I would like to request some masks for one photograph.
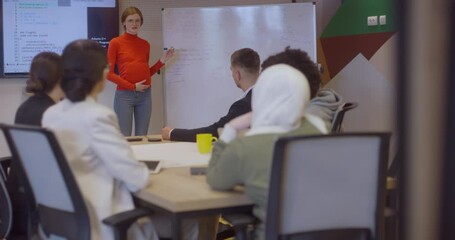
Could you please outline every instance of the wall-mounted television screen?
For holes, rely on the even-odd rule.
[[[30,66],[31,61],[36,54],[45,51],[55,52],[60,54],[65,46],[70,42],[77,39],[91,39],[97,41],[106,47],[111,39],[119,35],[119,15],[118,0],[6,0],[2,0],[1,10],[2,18],[2,36],[1,41],[2,52],[0,69],[3,76],[27,76]]]

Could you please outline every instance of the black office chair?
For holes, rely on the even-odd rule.
[[[11,157],[4,157],[0,158],[0,177],[3,178],[4,181],[6,181],[7,177],[8,170],[11,164]]]
[[[0,124],[11,151],[13,159],[18,161],[19,165],[18,174],[24,187],[26,192],[32,192],[36,202],[39,215],[39,226],[47,237],[54,235],[68,239],[82,240],[86,239],[90,239],[91,230],[88,212],[82,195],[80,191],[75,178],[71,170],[56,138],[52,132],[46,129],[37,127],[24,126]],[[114,231],[115,239],[126,239],[127,234],[127,230],[133,222],[140,218],[151,214],[150,210],[142,209],[134,209],[132,210],[116,214],[103,220],[103,223],[113,227]]]
[[[341,129],[344,117],[346,112],[355,108],[358,106],[358,103],[352,102],[346,102],[336,111],[334,117],[332,121],[331,133],[336,133],[341,132]]]
[[[7,238],[12,226],[12,207],[8,192],[5,183],[5,179],[7,178],[0,177],[0,239],[5,239]],[[4,171],[1,168],[0,171]]]
[[[0,174],[4,178],[7,189],[12,206],[13,212],[12,211],[13,217],[12,227],[9,234],[9,238],[14,239],[27,239],[31,237],[35,229],[34,220],[37,216],[35,210],[35,201],[32,192],[23,192],[19,186],[19,181],[16,175],[17,167],[11,166],[19,163],[12,163],[12,156],[6,157],[0,158]]]
[[[349,240],[366,240],[371,239],[384,240],[384,215],[386,175],[390,133],[351,133],[341,134],[306,136],[296,136],[280,138],[275,145],[269,189],[267,216],[265,224],[265,232],[266,240],[276,239]],[[237,236],[241,238],[246,236],[244,229],[233,227],[239,232]],[[236,216],[233,220],[228,216],[224,216],[236,226],[240,218]],[[243,226],[252,224],[244,221]]]
[[[388,169],[387,174],[388,178],[395,183],[393,187],[387,189],[386,196],[386,217],[385,221],[387,237],[387,240],[393,240],[398,239],[399,231],[399,223],[398,219],[399,207],[398,209],[399,203],[399,185],[398,183],[399,179],[399,175],[401,154],[401,150],[398,150],[391,163]]]

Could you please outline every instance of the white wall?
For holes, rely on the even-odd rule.
[[[248,5],[260,4],[289,3],[293,1],[289,0],[149,0],[145,1],[141,0],[120,0],[120,13],[128,6],[135,6],[140,8],[144,15],[144,24],[139,35],[151,43],[150,63],[152,64],[161,56],[163,47],[162,40],[162,32],[161,9],[173,7],[196,7],[219,6]],[[0,104],[2,104],[0,111],[0,122],[7,123],[13,123],[15,113],[17,108],[27,97],[22,93],[25,86],[26,78],[14,78],[8,79],[4,78],[0,78]],[[159,134],[164,123],[163,87],[161,75],[153,75],[152,96],[152,116],[149,131],[150,134]],[[341,0],[316,0],[317,30],[317,36],[321,34],[323,29],[341,4]],[[99,98],[99,102],[109,107],[112,107],[115,87],[110,81]],[[0,137],[0,157],[9,155],[9,152],[2,137]],[[311,0],[299,0],[296,2],[311,2]],[[121,27],[120,32],[124,31]],[[346,96],[348,100],[350,96]]]
[[[162,40],[161,8],[178,7],[196,7],[211,6],[234,5],[268,4],[279,3],[288,3],[292,1],[288,0],[160,0],[120,0],[120,14],[127,6],[135,6],[141,9],[144,15],[144,24],[139,35],[151,43],[150,63],[152,64],[158,60],[161,56],[163,47]],[[23,92],[27,78],[0,78],[0,123],[4,123],[13,124],[15,113],[20,104],[28,97]],[[149,131],[150,134],[157,134],[161,132],[161,129],[164,125],[164,120],[163,87],[161,75],[155,75],[152,79],[153,83],[152,88],[152,116]],[[109,82],[98,99],[100,103],[112,108],[115,89],[115,85]],[[0,138],[0,157],[11,155],[2,135]],[[123,28],[120,28],[120,32],[123,32]]]

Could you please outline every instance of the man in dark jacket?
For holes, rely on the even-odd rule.
[[[243,97],[232,104],[227,114],[214,123],[209,126],[192,129],[186,129],[172,128],[167,126],[162,129],[162,137],[164,140],[196,142],[196,135],[200,133],[210,133],[214,136],[218,137],[218,128],[222,128],[229,121],[236,117],[251,111],[251,91],[259,75],[260,69],[260,58],[257,52],[249,48],[244,48],[236,51],[231,55],[231,70],[233,79],[237,87],[239,87],[244,93]]]

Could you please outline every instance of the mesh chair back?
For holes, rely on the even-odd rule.
[[[12,221],[12,208],[11,203],[4,180],[4,178],[0,177],[0,239],[3,239],[7,237],[11,229]]]
[[[358,105],[357,103],[353,102],[346,102],[337,110],[334,116],[332,123],[331,132],[333,133],[337,133],[341,131],[341,129],[344,118],[346,112],[357,107]]]
[[[67,239],[89,239],[90,235],[90,224],[86,207],[74,177],[71,171],[64,155],[53,133],[48,130],[37,127],[1,125],[13,156],[20,163],[19,176],[22,180],[33,193],[37,204],[40,217],[40,226],[47,236],[54,235],[64,237]]]
[[[266,236],[276,240],[278,235],[329,229],[354,228],[365,228],[370,229],[374,236],[378,236],[382,228],[384,203],[385,181],[386,174],[389,134],[377,133],[366,134],[364,133],[348,134],[289,137],[279,139],[276,143],[271,175],[266,226]]]
[[[3,168],[4,167],[0,167],[0,178],[4,181],[6,181],[7,177],[6,172]]]

